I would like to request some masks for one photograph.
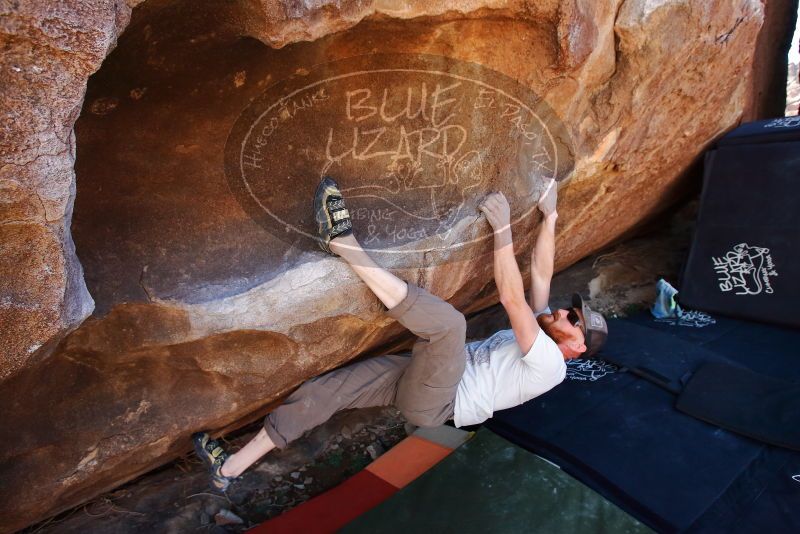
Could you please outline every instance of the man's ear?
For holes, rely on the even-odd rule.
[[[569,341],[569,345],[573,350],[579,354],[586,352],[587,348],[584,342]]]

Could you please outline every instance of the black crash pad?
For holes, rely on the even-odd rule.
[[[595,380],[568,380],[546,394],[523,405],[497,413],[485,425],[511,441],[549,459],[650,526],[661,532],[800,531],[800,483],[791,478],[800,473],[800,453],[763,444],[703,422],[675,409],[675,396],[626,372],[597,373]],[[662,324],[644,316],[629,320],[609,320],[610,339],[602,351],[625,365],[649,367],[677,384],[707,361],[758,367],[758,372],[800,381],[797,350],[800,331],[724,318],[706,328],[692,328]],[[569,364],[572,370],[581,362]]]
[[[781,378],[769,377],[739,366],[713,362],[702,364],[693,374],[677,399],[675,408],[694,417],[758,440],[795,450],[800,450],[800,381],[788,381]]]
[[[800,119],[788,118],[743,125],[722,138],[715,149],[708,152],[705,160],[703,189],[695,234],[681,282],[680,303],[686,307],[760,321],[800,326],[800,314],[794,313],[793,308],[800,297],[800,232],[798,228],[798,199],[800,195]]]

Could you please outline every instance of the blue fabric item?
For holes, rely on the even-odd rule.
[[[568,380],[544,395],[518,407],[496,413],[485,425],[508,439],[552,461],[653,528],[663,532],[777,532],[800,531],[800,484],[790,478],[800,472],[800,453],[769,446],[699,421],[674,409],[675,396],[626,372],[602,374],[597,380]],[[645,313],[628,320],[610,319],[608,342],[601,352],[623,365],[650,368],[677,385],[705,362],[736,363],[760,373],[789,380],[800,379],[797,350],[800,331],[724,318],[702,329],[659,323]]]
[[[662,278],[657,281],[656,288],[657,295],[654,303],[651,308],[651,312],[654,317],[659,319],[670,318],[679,318],[682,314],[682,310],[675,300],[678,290]]]

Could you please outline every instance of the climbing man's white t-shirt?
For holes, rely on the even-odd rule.
[[[566,373],[566,365],[561,351],[555,342],[541,330],[527,354],[523,354],[517,342],[512,330],[501,330],[485,340],[472,342],[466,345],[466,368],[457,390],[454,409],[454,423],[456,427],[481,423],[492,416],[495,411],[514,407],[546,392],[563,381]]]

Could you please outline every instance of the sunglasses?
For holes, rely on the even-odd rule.
[[[581,319],[577,312],[575,308],[570,308],[567,314],[567,319],[572,326],[576,327],[581,324]]]

